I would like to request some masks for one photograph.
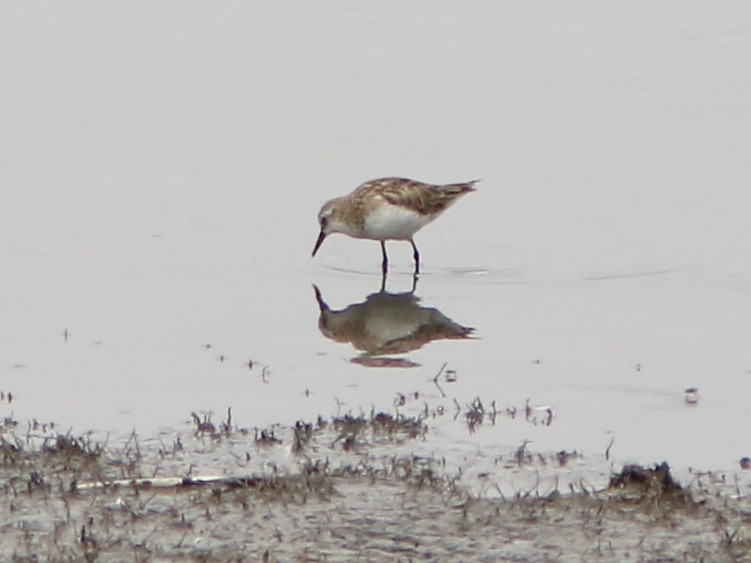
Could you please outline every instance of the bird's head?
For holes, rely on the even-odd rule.
[[[339,205],[341,198],[337,198],[329,201],[324,204],[318,214],[318,221],[320,230],[319,235],[313,250],[312,254],[314,257],[327,235],[333,233],[347,233],[349,229],[343,219],[341,208]]]

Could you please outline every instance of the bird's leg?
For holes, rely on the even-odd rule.
[[[413,249],[413,255],[415,263],[415,269],[414,273],[416,277],[420,272],[420,255],[418,250],[415,244],[413,239],[409,239]]]
[[[388,269],[388,260],[386,252],[385,243],[385,241],[381,240],[380,242],[381,246],[383,259],[382,264],[382,272],[385,277]]]

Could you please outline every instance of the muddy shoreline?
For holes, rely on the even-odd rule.
[[[519,490],[505,497],[472,494],[439,458],[406,453],[424,440],[429,428],[419,419],[380,412],[263,429],[239,429],[226,421],[216,424],[198,417],[194,429],[165,444],[164,440],[140,441],[137,435],[120,447],[93,442],[89,437],[58,433],[55,429],[29,426],[25,434],[7,420],[0,435],[0,500],[2,508],[0,559],[17,561],[108,560],[280,561],[419,560],[597,561],[602,560],[750,560],[751,495],[736,482],[703,473],[690,483],[677,483],[667,465],[623,467],[604,488],[590,489]],[[534,465],[536,457],[532,455],[517,461]]]

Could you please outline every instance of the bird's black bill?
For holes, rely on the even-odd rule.
[[[326,234],[322,230],[319,235],[313,250],[312,255],[314,257],[316,253],[322,244],[325,238],[326,238]]]

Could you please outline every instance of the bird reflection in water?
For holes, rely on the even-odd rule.
[[[341,310],[332,310],[324,300],[318,287],[313,286],[320,311],[319,328],[326,337],[337,342],[348,342],[356,349],[364,352],[350,361],[369,367],[416,367],[420,365],[408,359],[394,357],[420,348],[431,341],[443,339],[465,339],[470,337],[474,329],[463,326],[453,321],[434,308],[420,306],[419,301],[413,290],[405,293],[387,293],[382,283],[381,291],[368,296],[364,302],[353,304]]]

